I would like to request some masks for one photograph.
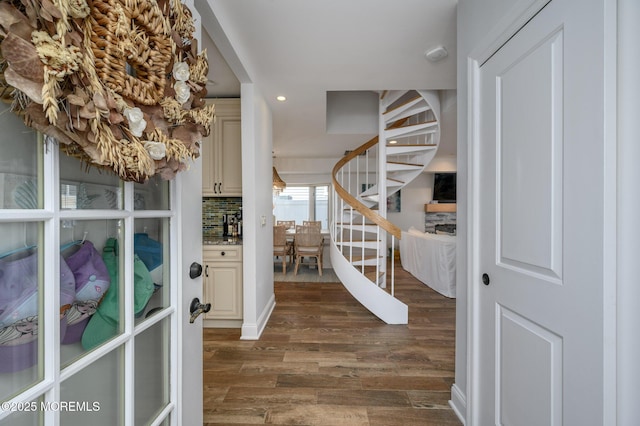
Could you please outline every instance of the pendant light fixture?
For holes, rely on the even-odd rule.
[[[279,194],[281,192],[286,188],[286,184],[280,177],[275,167],[275,166],[272,167],[273,183],[273,190],[275,194]]]

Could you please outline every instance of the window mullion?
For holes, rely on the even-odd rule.
[[[124,321],[124,334],[130,337],[125,343],[123,352],[124,362],[124,375],[123,379],[124,393],[124,425],[133,425],[135,420],[135,345],[133,337],[134,325],[134,255],[134,248],[133,237],[135,232],[134,197],[135,188],[133,182],[124,182],[124,204],[126,215],[124,222],[124,236],[121,247],[120,260],[124,263],[123,278],[120,283],[120,291],[123,296],[122,303],[123,310],[120,314]]]
[[[315,186],[309,186],[309,220],[311,221],[315,221]]]
[[[44,381],[54,384],[44,395],[45,402],[55,403],[61,401],[60,380],[60,298],[60,279],[47,279],[47,277],[60,277],[60,230],[59,207],[59,170],[58,166],[59,150],[53,145],[53,141],[45,136],[39,135],[41,143],[41,156],[39,160],[41,176],[38,180],[38,186],[42,188],[44,209],[48,218],[44,220],[43,235],[39,239],[41,245],[39,251],[42,262],[43,289],[39,293],[41,297],[41,317],[44,321],[39,325],[43,346],[38,352],[43,359],[44,371]],[[44,425],[60,425],[60,413],[56,410],[49,410],[44,412]]]

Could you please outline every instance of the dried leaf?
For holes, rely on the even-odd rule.
[[[43,11],[47,11],[52,17],[57,19],[61,19],[63,15],[62,14],[58,8],[49,0],[41,0],[41,8],[40,13],[43,13]]]
[[[102,112],[108,112],[109,109],[107,103],[104,96],[100,92],[96,92],[93,96],[93,101],[97,109]]]
[[[125,136],[122,130],[119,126],[115,125],[112,125],[108,127],[110,128],[112,133],[114,136],[114,138],[119,140],[125,138]]]
[[[108,120],[110,124],[118,124],[123,122],[124,121],[124,117],[119,113],[113,110],[110,110],[110,112]]]
[[[80,109],[79,113],[81,118],[90,119],[95,118],[95,106],[93,102],[88,102],[87,104],[83,105]]]
[[[68,94],[67,99],[71,105],[84,106],[86,102],[84,98],[75,94]]]
[[[196,142],[202,140],[202,135],[198,131],[196,125],[190,123],[174,128],[171,134],[171,138],[180,140],[188,147],[189,147]]]
[[[42,104],[43,102],[42,92],[43,82],[37,82],[28,79],[15,72],[11,66],[4,71],[4,77],[7,83],[12,86],[25,93],[30,99],[38,104]]]
[[[73,30],[68,32],[65,36],[65,40],[67,44],[73,45],[78,47],[82,47],[83,45],[83,35],[79,31]]]
[[[113,96],[112,96],[111,92],[107,92],[106,100],[107,106],[109,109],[113,110],[117,109],[117,103]]]
[[[12,25],[21,21],[25,21],[28,19],[23,15],[14,7],[10,4],[6,2],[2,2],[0,5],[0,26],[3,28],[5,32],[9,32]]]
[[[10,33],[1,43],[2,54],[15,72],[28,79],[38,82],[44,82],[44,72],[43,65],[34,46],[29,42]]]

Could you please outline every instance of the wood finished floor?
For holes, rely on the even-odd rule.
[[[390,426],[399,425],[444,426],[461,424],[448,405],[454,370],[455,300],[443,297],[418,281],[402,269],[396,268],[396,296],[409,305],[409,325],[386,325],[366,310],[338,283],[275,283],[276,307],[259,341],[239,341],[239,329],[204,329],[204,425],[246,425],[263,424],[286,425],[353,425]]]

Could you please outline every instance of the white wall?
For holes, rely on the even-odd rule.
[[[423,231],[425,219],[424,205],[432,199],[433,181],[433,173],[421,173],[418,177],[401,189],[401,213],[396,213],[388,212],[388,220],[398,226],[406,232],[411,226]],[[400,243],[396,240],[396,249]]]
[[[637,282],[640,275],[640,263],[637,258],[640,251],[640,192],[637,188],[640,177],[640,168],[637,163],[640,153],[638,138],[640,131],[640,121],[637,116],[640,109],[640,80],[637,73],[640,68],[640,50],[637,46],[637,42],[640,38],[640,3],[636,0],[618,0],[618,7],[618,149],[618,192],[617,196],[618,212],[618,300],[618,330],[617,389],[618,425],[636,424],[640,418],[640,406],[637,399],[640,392],[640,335],[637,328],[640,323],[640,311],[637,306],[640,299],[640,287]]]
[[[243,215],[244,228],[243,261],[243,316],[242,339],[258,339],[275,305],[272,258],[263,254],[272,252],[273,241],[272,224],[272,164],[271,160],[272,142],[272,123],[271,112],[255,84],[241,84],[242,143]]]

